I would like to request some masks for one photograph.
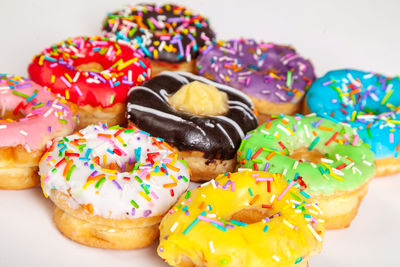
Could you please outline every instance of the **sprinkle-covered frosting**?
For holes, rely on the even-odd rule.
[[[245,172],[221,174],[218,178],[182,195],[176,204],[163,219],[160,225],[160,244],[158,248],[158,253],[169,265],[176,266],[185,258],[189,258],[195,266],[227,266],[294,266],[311,256],[312,252],[317,252],[321,246],[324,233],[324,228],[319,219],[319,207],[308,201],[301,193],[300,186],[293,181],[289,183],[281,175],[264,172]],[[256,210],[264,216],[250,224],[231,216],[242,210]]]
[[[181,6],[167,4],[163,5],[151,4],[139,4],[132,6],[132,5],[116,11],[108,15],[103,24],[103,31],[108,35],[114,36],[119,39],[130,41],[134,47],[144,55],[154,60],[166,61],[171,63],[188,62],[197,57],[199,53],[200,48],[211,43],[216,36],[209,26],[208,20],[202,16]]]
[[[128,45],[117,42],[104,37],[75,37],[49,47],[33,58],[33,62],[29,65],[28,72],[31,79],[41,85],[49,88],[53,92],[61,95],[71,102],[80,105],[90,105],[95,107],[100,106],[104,108],[113,106],[116,103],[124,103],[126,99],[126,95],[130,87],[138,85],[150,78],[151,73],[150,66],[150,61],[142,56]],[[85,70],[81,70],[82,65],[88,65],[95,63],[101,69]]]
[[[92,125],[70,136],[55,139],[52,144],[42,158],[39,165],[43,191],[46,196],[52,194],[52,190],[56,190],[70,196],[70,205],[72,209],[81,204],[89,214],[115,219],[136,218],[163,215],[188,187],[189,183],[189,171],[184,161],[178,158],[177,152],[173,151],[169,145],[157,138],[151,137],[148,133],[132,128],[97,126]],[[128,166],[134,167],[128,171]]]
[[[72,130],[75,126],[75,119],[73,115],[63,99],[55,97],[53,94],[30,80],[17,76],[4,74],[0,74],[0,147],[12,147],[20,145],[24,147],[28,152],[35,150],[44,148],[46,141],[56,136],[59,131],[64,132],[64,129],[69,128]],[[16,119],[8,118],[9,114]]]
[[[164,71],[141,86],[133,87],[128,94],[127,107],[127,118],[138,127],[150,133],[151,135],[163,138],[167,142],[176,147],[181,151],[200,151],[204,153],[204,158],[211,159],[234,159],[242,138],[246,132],[257,127],[257,119],[252,109],[253,107],[252,101],[244,94],[234,88],[221,84],[212,81],[200,76],[185,72],[176,72]],[[191,114],[178,111],[171,107],[168,98],[184,86],[195,81],[214,86],[219,90],[227,94],[228,102],[228,113],[214,116],[198,116]]]
[[[355,131],[348,126],[335,123],[329,120],[311,115],[304,117],[300,115],[294,117],[288,116],[280,116],[274,117],[268,122],[260,126],[255,130],[248,133],[242,142],[238,152],[238,162],[241,167],[267,171],[283,173],[287,178],[299,181],[306,186],[305,193],[315,195],[331,195],[337,192],[356,189],[373,177],[375,170],[373,153],[359,137]],[[317,161],[308,161],[307,158],[298,160],[290,156],[299,149],[303,149],[310,153],[319,153],[322,157]]]
[[[379,74],[359,71],[355,70],[337,70],[331,71],[315,81],[307,94],[306,102],[310,110],[320,116],[338,122],[344,122],[356,129],[361,139],[371,146],[376,158],[398,157],[400,146],[400,77],[387,77]]]
[[[197,66],[199,70],[199,74],[241,90],[245,93],[256,98],[276,103],[298,103],[311,83],[315,78],[314,70],[311,62],[299,56],[293,48],[289,46],[260,42],[250,39],[236,39],[225,42],[220,41],[206,48],[197,59]]]

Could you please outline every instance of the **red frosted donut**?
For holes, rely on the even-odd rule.
[[[53,92],[66,98],[80,118],[79,129],[91,124],[101,122],[111,125],[124,123],[125,103],[127,92],[132,86],[136,86],[149,79],[151,74],[149,59],[143,57],[129,46],[104,37],[85,37],[79,36],[62,42],[44,49],[40,54],[35,56],[28,68],[30,78],[41,85],[49,88]]]

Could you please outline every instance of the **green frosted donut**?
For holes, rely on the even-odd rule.
[[[238,161],[239,167],[278,173],[282,173],[290,179],[303,180],[307,187],[305,192],[314,195],[331,195],[339,191],[345,191],[357,189],[375,174],[375,169],[373,153],[351,128],[342,124],[337,124],[331,121],[312,115],[304,117],[299,115],[294,117],[289,116],[273,118],[268,122],[249,132],[244,138],[238,151]],[[300,151],[320,154],[316,162],[292,158],[296,154],[304,155],[309,153],[301,153]]]

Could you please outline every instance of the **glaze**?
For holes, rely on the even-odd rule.
[[[21,145],[28,151],[40,149],[44,146],[46,141],[56,136],[57,132],[67,127],[74,128],[76,124],[75,119],[69,108],[63,99],[55,97],[50,91],[44,89],[32,81],[21,77],[5,74],[0,74],[0,147],[13,147]],[[2,118],[6,112],[11,112],[15,115],[21,114],[22,118],[14,120],[6,118]]]
[[[103,24],[103,31],[107,34],[123,40],[128,41],[145,56],[149,57],[154,60],[164,61],[173,63],[184,62],[188,62],[197,57],[199,53],[199,49],[214,40],[215,36],[214,32],[210,29],[208,20],[202,16],[195,13],[181,6],[166,4],[162,5],[152,4],[142,4],[138,5],[131,5],[116,11],[108,15]]]
[[[189,171],[186,167],[186,163],[164,142],[134,128],[127,129],[116,126],[110,128],[92,125],[70,136],[55,139],[42,158],[39,165],[43,191],[46,196],[51,194],[51,190],[56,190],[70,196],[70,205],[72,209],[79,205],[84,206],[89,215],[99,215],[105,218],[118,219],[128,218],[130,219],[143,217],[163,215],[178,198],[189,186]],[[135,165],[131,172],[124,169],[129,165]]]
[[[315,81],[312,85],[306,97],[306,102],[309,109],[313,112],[322,117],[338,122],[344,122],[356,129],[361,139],[370,146],[376,158],[398,157],[400,146],[400,136],[399,132],[400,126],[400,81],[399,77],[389,77],[379,74],[348,69],[350,70],[341,70],[331,71]]]
[[[148,132],[154,136],[162,138],[167,142],[176,147],[181,151],[200,151],[205,153],[204,157],[210,159],[233,159],[245,132],[255,128],[257,125],[257,120],[252,110],[253,106],[251,100],[245,95],[239,91],[225,85],[219,84],[199,76],[193,74],[182,72],[173,72],[165,71],[155,77],[141,86],[132,88],[128,93],[127,110],[128,119],[138,127]],[[200,117],[174,110],[168,103],[168,97],[176,92],[183,86],[193,81],[197,81],[215,86],[219,90],[225,92],[228,96],[228,101],[229,111],[224,115]]]
[[[307,186],[305,193],[315,195],[331,195],[337,192],[357,189],[375,175],[375,169],[373,153],[367,146],[349,126],[335,123],[329,120],[311,115],[304,117],[299,115],[295,117],[289,116],[279,116],[248,133],[242,142],[237,157],[240,167],[282,173],[290,179],[301,178]],[[298,160],[291,157],[291,154],[301,148],[306,148],[307,152],[318,151],[322,157],[319,161]]]
[[[62,95],[69,101],[78,105],[89,105],[95,107],[100,106],[104,108],[113,106],[116,103],[124,103],[126,99],[126,95],[130,87],[138,85],[150,78],[151,73],[149,60],[143,57],[137,52],[127,45],[109,39],[104,37],[85,37],[79,36],[62,42],[44,49],[39,55],[35,56],[28,68],[28,72],[31,79],[41,85],[49,88],[53,93]],[[82,66],[92,64],[93,70],[93,63],[97,63],[96,66],[100,66],[104,69],[100,71],[88,71],[82,70]]]
[[[289,183],[281,175],[264,172],[242,172],[222,174],[218,178],[182,195],[176,204],[163,219],[160,225],[160,244],[158,248],[158,253],[169,265],[176,266],[185,258],[189,258],[195,266],[200,266],[206,262],[208,266],[293,266],[309,256],[320,248],[323,235],[323,225],[319,221],[319,208],[311,203],[301,194],[297,184],[293,182]],[[264,211],[264,217],[249,224],[240,220],[231,219],[232,215],[246,209]]]
[[[197,65],[200,75],[204,75],[216,81],[236,88],[253,97],[276,103],[287,103],[285,102],[298,103],[311,83],[315,78],[314,70],[311,62],[303,58],[290,46],[278,45],[270,43],[258,42],[252,39],[236,39],[225,42],[219,41],[206,48],[197,59]]]

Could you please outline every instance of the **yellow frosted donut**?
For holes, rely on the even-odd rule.
[[[307,266],[307,260],[321,250],[324,231],[323,223],[318,219],[319,211],[318,205],[307,202],[307,196],[294,181],[288,181],[280,174],[273,174],[265,172],[245,171],[224,174],[194,190],[182,195],[176,204],[163,219],[160,225],[160,244],[157,252],[167,263],[174,266]]]

